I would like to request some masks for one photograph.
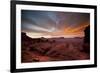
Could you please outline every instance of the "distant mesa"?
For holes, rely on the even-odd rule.
[[[82,39],[84,37],[73,37],[77,39]]]
[[[64,37],[60,37],[60,39],[64,39]]]
[[[32,38],[28,36],[27,35],[25,32],[21,32],[21,37],[22,41],[35,42],[48,42],[48,39],[44,38],[45,37],[37,38]]]
[[[25,32],[21,32],[21,39],[25,41],[31,41],[33,39],[29,37],[28,37]]]
[[[41,37],[41,39],[45,39],[45,37]]]

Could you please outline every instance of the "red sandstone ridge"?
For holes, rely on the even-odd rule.
[[[70,60],[84,60],[89,59],[89,54],[81,50],[83,50],[85,48],[83,47],[84,43],[84,39],[82,38],[42,38],[44,37],[38,38],[34,38],[34,39],[27,36],[25,32],[24,34],[22,31],[21,38],[22,38],[21,41],[22,41],[21,44],[22,42],[21,47],[22,47],[21,52],[21,59],[22,63],[31,62],[38,62],[53,61],[60,61],[67,60],[65,61]]]

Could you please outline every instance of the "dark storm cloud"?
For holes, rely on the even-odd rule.
[[[46,28],[47,29],[54,27],[55,23],[56,24],[54,20],[53,20],[48,16],[46,15],[48,14],[41,11],[32,11],[22,10],[22,16],[21,14],[22,19],[21,17],[22,21],[21,23],[22,25],[22,30],[27,30],[25,31],[30,30],[35,31],[33,30],[38,31],[40,30],[32,29],[31,30],[30,26],[33,27],[35,26],[40,28],[40,27],[44,29],[44,32]],[[42,32],[41,29],[40,31]]]
[[[71,27],[75,27],[81,24],[81,23],[88,22],[89,22],[90,18],[88,13],[82,13],[68,12],[61,12],[63,13],[59,12],[58,13],[59,24],[64,25],[70,26]]]
[[[82,23],[89,22],[90,18],[90,17],[89,13],[82,13],[68,12],[61,12],[47,11],[40,11],[26,10],[22,10],[21,17],[22,20],[20,21],[22,21],[21,24],[22,31],[38,32],[53,32],[54,29],[54,31],[62,29],[66,27],[71,27],[73,28],[81,25]]]

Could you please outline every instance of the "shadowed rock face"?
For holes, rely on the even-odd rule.
[[[85,35],[84,39],[84,43],[90,43],[90,26],[86,27],[84,31]]]
[[[89,54],[90,54],[90,26],[89,26],[85,28],[84,33],[85,34],[84,38],[83,51]]]

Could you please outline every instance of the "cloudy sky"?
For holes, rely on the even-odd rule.
[[[82,37],[84,36],[84,32],[85,26],[86,28],[89,24],[90,26],[90,14],[88,13],[83,13],[67,12],[63,12],[47,11],[42,11],[26,10],[22,10],[21,13],[21,30],[22,32],[26,32],[28,36],[33,38],[44,37],[50,38],[55,37],[67,37],[65,38],[69,37],[67,38],[74,37]]]

